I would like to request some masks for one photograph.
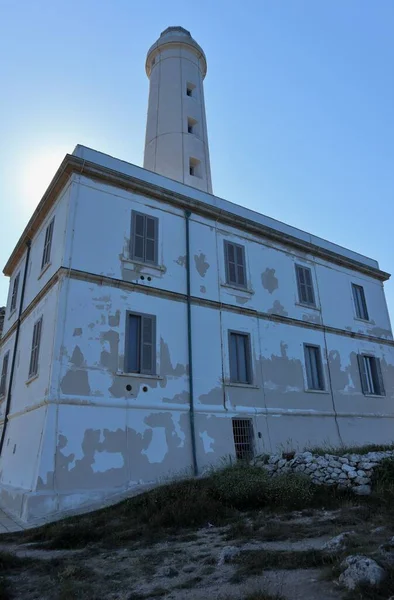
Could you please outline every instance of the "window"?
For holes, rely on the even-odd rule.
[[[296,272],[298,289],[299,301],[301,303],[306,304],[311,306],[315,306],[315,302],[311,269],[307,267],[296,265]]]
[[[248,334],[246,334],[235,332],[229,332],[229,346],[230,368],[230,381],[233,383],[238,383],[251,384],[252,382],[251,364],[250,357],[250,338]]]
[[[10,309],[12,313],[16,308],[18,292],[19,283],[20,275],[20,271],[16,276],[13,283],[13,287],[11,301],[11,305]]]
[[[365,297],[364,290],[362,286],[354,284],[352,284],[353,296],[357,318],[365,320],[369,320],[368,312]]]
[[[232,422],[234,443],[237,460],[251,460],[254,454],[253,443],[253,426],[251,420],[247,419],[233,419]]]
[[[186,95],[190,97],[192,97],[194,95],[195,85],[191,83],[187,83],[186,88]]]
[[[194,119],[189,117],[188,120],[188,133],[191,134],[196,134],[197,132],[197,121]]]
[[[307,378],[307,385],[309,390],[323,390],[325,389],[322,364],[321,351],[319,346],[308,345],[304,345],[305,359],[306,370]]]
[[[232,284],[241,287],[246,287],[246,278],[245,257],[244,246],[226,241],[224,243],[226,270],[226,280],[228,284]]]
[[[383,396],[385,393],[382,373],[379,359],[373,356],[367,355],[358,355],[358,359],[362,389],[363,393],[366,394]]]
[[[150,315],[127,313],[126,334],[125,363],[125,371],[130,373],[155,374],[156,368],[156,362],[155,358],[156,354],[156,328],[155,317]]]
[[[9,352],[8,352],[4,355],[1,374],[0,383],[0,396],[4,396],[5,395],[6,385],[7,372],[8,368],[9,356]]]
[[[43,252],[41,268],[42,269],[47,265],[49,264],[50,260],[51,247],[53,234],[54,222],[54,217],[47,227],[45,235],[44,249]]]
[[[201,176],[200,171],[201,165],[200,161],[194,158],[190,158],[189,161],[189,174],[192,176],[199,177]]]
[[[131,254],[131,258],[146,263],[157,264],[158,248],[158,219],[132,210],[132,227]]]
[[[38,364],[40,344],[42,327],[42,316],[34,325],[31,352],[29,371],[28,377],[30,378],[38,374]]]

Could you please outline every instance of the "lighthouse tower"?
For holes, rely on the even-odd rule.
[[[204,97],[203,82],[207,69],[206,57],[202,49],[183,27],[170,27],[161,33],[159,38],[148,51],[146,62],[146,72],[150,80],[150,86],[144,158],[144,168],[212,194],[212,188]]]

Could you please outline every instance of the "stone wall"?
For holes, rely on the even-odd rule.
[[[267,457],[257,457],[253,463],[263,468],[273,475],[292,472],[303,473],[309,476],[315,484],[333,485],[341,489],[351,488],[357,495],[368,495],[371,491],[371,480],[374,468],[385,458],[394,458],[394,451],[370,452],[366,454],[345,454],[341,456],[329,454],[317,455],[310,452],[296,453],[293,458],[288,455],[271,455],[267,460]]]
[[[2,333],[4,320],[5,314],[5,307],[0,307],[0,337],[1,339]]]

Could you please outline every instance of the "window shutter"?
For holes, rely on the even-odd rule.
[[[141,318],[141,373],[152,374],[155,372],[155,346],[154,342],[155,334],[155,325],[153,317],[143,316]]]
[[[236,334],[230,333],[229,342],[229,351],[230,373],[230,379],[233,383],[238,381],[238,375],[237,352],[237,347]]]
[[[236,249],[237,271],[237,281],[238,285],[245,286],[245,279],[244,252],[244,248],[240,246],[237,246]]]
[[[31,355],[29,370],[29,377],[36,375],[38,371],[38,359],[39,355],[40,343],[42,324],[42,317],[34,324],[32,344]]]
[[[141,317],[130,314],[128,315],[127,338],[127,345],[125,350],[126,360],[126,368],[127,372],[139,372],[140,366],[140,333]]]
[[[315,303],[313,285],[311,271],[309,268],[305,268],[304,270],[305,284],[305,293],[307,300],[308,304],[313,304]]]
[[[368,389],[367,376],[365,363],[364,356],[360,354],[357,355],[358,360],[360,375],[360,376],[362,391],[365,395],[366,394],[368,393]]]
[[[145,219],[146,230],[145,241],[145,259],[147,262],[156,263],[157,247],[157,223],[156,219],[147,216]]]
[[[235,253],[235,249],[234,244],[227,242],[225,244],[226,255],[227,277],[227,283],[231,283],[236,284],[237,282],[236,272]]]
[[[302,268],[298,266],[296,266],[297,281],[298,285],[299,297],[299,301],[304,303],[307,302],[306,294],[304,277],[304,273]]]
[[[0,395],[4,395],[6,386],[6,381],[8,366],[9,356],[9,352],[7,352],[4,357],[3,360],[2,370],[0,382]]]
[[[14,280],[13,287],[10,310],[12,311],[16,308],[18,291],[19,284],[20,272],[16,275],[16,276]]]
[[[145,217],[137,213],[133,213],[133,229],[132,252],[132,258],[139,260],[144,261],[144,248],[145,226]]]
[[[375,359],[376,369],[378,378],[379,390],[379,394],[382,395],[386,395],[385,392],[384,382],[381,368],[381,364],[380,359],[376,358]]]

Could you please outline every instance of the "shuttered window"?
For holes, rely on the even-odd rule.
[[[246,278],[245,255],[244,246],[230,242],[225,241],[224,246],[226,269],[226,279],[227,283],[241,287],[246,287],[247,282]]]
[[[307,384],[309,390],[323,390],[325,389],[321,354],[321,350],[319,346],[309,345],[304,345],[305,359],[305,363],[307,378]]]
[[[10,310],[12,312],[16,309],[18,293],[19,284],[20,276],[20,271],[16,276],[14,280],[13,285]]]
[[[54,217],[47,227],[45,235],[44,247],[43,252],[41,268],[42,270],[50,262],[51,248],[53,235],[54,223]]]
[[[251,384],[252,382],[251,364],[250,355],[250,338],[248,334],[246,334],[235,332],[229,332],[229,346],[230,368],[230,381],[233,383],[240,383]]]
[[[363,286],[352,284],[353,297],[354,301],[356,314],[357,318],[365,320],[369,320],[369,317],[366,302]]]
[[[30,362],[29,369],[29,373],[28,377],[30,378],[38,374],[39,358],[39,354],[41,337],[42,325],[42,316],[34,325],[31,352]]]
[[[308,305],[315,306],[315,299],[313,285],[312,274],[310,268],[299,265],[295,265],[298,289],[299,302]]]
[[[126,334],[125,363],[125,371],[130,373],[155,374],[156,366],[155,353],[156,344],[155,317],[150,315],[127,313]]]
[[[8,367],[9,357],[9,352],[7,352],[4,356],[3,360],[2,367],[0,382],[0,396],[4,396],[5,395],[6,387],[6,383]]]
[[[158,219],[132,210],[132,235],[130,253],[132,259],[146,263],[157,264],[158,250]]]
[[[358,359],[362,390],[364,394],[384,396],[385,392],[383,378],[381,370],[380,360],[374,356],[359,354]]]

